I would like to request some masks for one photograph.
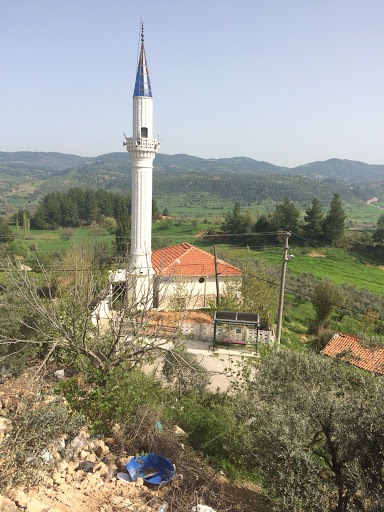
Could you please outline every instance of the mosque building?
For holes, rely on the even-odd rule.
[[[129,268],[112,272],[111,276],[114,290],[128,281],[128,277],[135,280],[135,285],[130,287],[132,293],[146,295],[146,303],[154,308],[165,309],[172,303],[172,297],[182,292],[187,299],[185,306],[189,309],[207,307],[209,302],[216,298],[216,274],[220,292],[223,293],[227,282],[239,284],[241,280],[241,270],[219,259],[215,262],[214,256],[186,242],[151,252],[152,208],[152,184],[153,162],[160,144],[158,138],[153,138],[153,101],[151,84],[144,45],[144,31],[142,23],[141,32],[141,45],[133,97],[133,126],[132,137],[125,137],[124,144],[130,156],[132,167],[131,214],[131,250]],[[113,291],[109,303],[113,305]]]

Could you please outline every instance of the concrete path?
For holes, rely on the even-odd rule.
[[[212,344],[208,342],[192,340],[187,340],[183,342],[186,347],[188,352],[196,355],[197,361],[211,373],[211,381],[208,387],[212,392],[218,390],[225,391],[229,388],[231,380],[230,379],[231,369],[235,372],[239,363],[241,363],[242,359],[251,357],[253,358],[257,357],[254,350],[242,348],[237,348],[229,345],[227,349],[220,347],[213,352],[211,349]],[[149,365],[144,365],[143,370],[149,374],[155,370],[156,377],[162,379],[161,368],[159,369],[159,362]]]
[[[212,344],[208,342],[189,340],[185,342],[188,352],[196,355],[198,362],[211,373],[211,382],[208,388],[212,391],[220,390],[221,391],[226,391],[230,384],[230,373],[229,369],[236,371],[237,366],[244,358],[257,357],[254,350],[235,348],[232,346],[225,348],[220,347],[213,352],[210,348]]]

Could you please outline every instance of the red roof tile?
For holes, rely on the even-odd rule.
[[[210,276],[215,275],[214,256],[207,252],[197,248],[188,243],[184,243],[156,250],[152,252],[151,261],[155,272],[163,274],[174,274],[192,276]],[[219,259],[217,261],[218,273],[225,276],[232,275],[241,275],[241,270]]]
[[[349,363],[357,367],[380,374],[384,375],[384,348],[377,348],[366,346],[361,340],[361,338],[350,336],[339,333],[333,336],[322,351],[325,355],[336,358]]]

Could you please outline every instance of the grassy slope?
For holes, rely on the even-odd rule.
[[[382,286],[384,271],[377,266],[368,265],[344,249],[332,248],[309,249],[295,246],[293,238],[290,251],[296,257],[288,263],[288,270],[294,275],[298,275],[304,272],[312,272],[319,280],[330,279],[337,284],[347,283],[360,288],[364,287],[377,294],[384,294],[384,287]],[[114,235],[108,235],[104,230],[97,228],[81,228],[73,229],[73,237],[68,240],[61,240],[61,230],[52,231],[46,230],[32,230],[26,235],[20,230],[17,241],[28,246],[36,242],[39,252],[61,251],[71,246],[72,241],[91,243],[95,241],[102,241],[112,246]],[[153,238],[165,238],[172,244],[187,242],[209,251],[217,241],[214,237],[206,239],[196,238],[196,234],[219,227],[211,224],[197,223],[195,228],[191,222],[176,224],[165,230],[162,222],[153,224]],[[219,256],[224,259],[237,258],[241,259],[252,258],[261,258],[270,264],[281,264],[282,256],[282,249],[276,246],[276,242],[271,242],[274,246],[259,250],[248,249],[228,244],[218,244]]]
[[[384,270],[376,266],[372,266],[364,262],[344,249],[332,248],[308,249],[299,247],[295,247],[291,244],[290,252],[296,257],[288,263],[288,271],[295,276],[305,272],[310,272],[314,274],[316,278],[320,280],[329,279],[339,285],[346,283],[361,288],[365,287],[372,292],[382,295],[384,294],[383,280],[384,276]],[[282,259],[282,249],[277,247],[272,247],[259,251],[249,251],[246,249],[223,244],[220,246],[221,254],[223,258],[227,257],[246,258],[246,257],[261,258],[270,264],[276,264],[281,265]]]

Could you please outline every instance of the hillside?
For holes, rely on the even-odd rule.
[[[155,170],[167,173],[184,173],[192,171],[203,173],[221,174],[226,173],[237,173],[293,175],[303,175],[324,180],[334,179],[352,182],[373,182],[384,179],[384,165],[367,164],[363,162],[334,158],[324,161],[318,161],[291,168],[280,166],[246,157],[221,158],[217,159],[206,159],[184,154],[167,155],[160,153],[156,157],[154,164]],[[37,173],[40,178],[47,178],[55,174],[80,173],[92,174],[103,170],[112,169],[116,171],[128,172],[130,168],[130,162],[126,152],[115,152],[93,157],[84,157],[59,153],[30,152],[22,151],[20,152],[0,152],[0,175],[5,174],[17,176]]]
[[[154,196],[162,202],[174,204],[218,208],[239,201],[243,206],[268,201],[282,201],[286,195],[304,207],[316,196],[327,205],[334,192],[338,192],[343,200],[351,204],[358,204],[375,196],[381,198],[384,188],[380,180],[384,181],[384,166],[334,159],[323,162],[314,162],[291,169],[243,157],[215,159],[205,159],[184,154],[174,155],[158,154],[154,162]],[[0,212],[10,214],[23,205],[33,208],[48,191],[65,191],[75,186],[105,189],[128,194],[130,190],[130,159],[126,152],[116,152],[89,158],[58,153],[26,152],[7,153],[0,151]]]

